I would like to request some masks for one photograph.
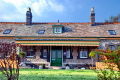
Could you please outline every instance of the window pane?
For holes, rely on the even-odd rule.
[[[40,34],[44,34],[45,32],[45,30],[38,30],[37,33]]]
[[[51,57],[54,59],[56,58],[56,51],[53,50],[52,53]]]
[[[54,27],[54,33],[62,33],[62,27]]]
[[[116,35],[116,34],[115,30],[108,30],[109,34],[112,35]]]
[[[33,52],[32,50],[30,53],[30,56],[34,56],[35,54],[34,50]]]
[[[65,58],[71,58],[71,48],[69,47],[65,47],[63,48],[64,50],[64,54]]]
[[[80,59],[83,55],[83,51],[80,51]]]
[[[47,49],[43,49],[43,57],[46,58],[47,58]]]
[[[27,54],[27,56],[30,56],[30,51],[28,51]]]
[[[9,33],[13,30],[11,29],[7,29],[2,33],[5,34],[11,34]]]
[[[66,58],[70,58],[70,49],[67,49],[66,54]]]
[[[87,57],[87,53],[89,52],[85,51],[84,50],[83,57]]]
[[[27,56],[34,56],[35,54],[35,52],[33,51],[28,51],[27,54]]]
[[[62,56],[61,52],[62,54],[61,50],[58,50],[57,53],[57,55],[58,53],[57,58],[62,58]]]

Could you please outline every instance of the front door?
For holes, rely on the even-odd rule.
[[[51,54],[51,66],[62,66],[62,48],[60,47],[52,47]]]

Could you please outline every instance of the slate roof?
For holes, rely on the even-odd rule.
[[[35,36],[39,37],[37,36],[42,37],[120,37],[120,23],[114,24],[115,23],[108,24],[104,24],[92,26],[91,25],[90,23],[37,23],[30,26],[26,26],[25,23],[11,23],[7,22],[9,23],[0,23],[0,36]],[[60,34],[54,34],[53,31],[52,25],[63,25],[65,29],[65,32]],[[114,30],[116,31],[116,35],[110,35],[108,32],[108,30]],[[11,33],[9,34],[3,34],[4,30],[6,30],[7,29],[12,29]],[[38,34],[37,31],[39,30],[45,30],[45,33],[43,34]]]

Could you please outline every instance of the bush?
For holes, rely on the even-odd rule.
[[[111,70],[106,69],[104,70],[96,70],[95,72],[97,73],[98,79],[99,80],[120,80],[119,76],[119,72]]]
[[[120,48],[116,49],[118,50],[101,50],[97,49],[92,51],[90,54],[91,57],[95,57],[95,56],[97,53],[100,57],[101,61],[105,63],[106,64],[108,64],[106,68],[99,70],[94,71],[97,73],[98,79],[99,80],[120,80]],[[114,68],[116,64],[117,66],[118,71],[115,71]],[[112,65],[113,64],[115,65]]]

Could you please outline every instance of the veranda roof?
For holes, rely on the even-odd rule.
[[[16,43],[21,45],[24,46],[99,46],[99,43],[101,42],[97,41],[16,41]]]

